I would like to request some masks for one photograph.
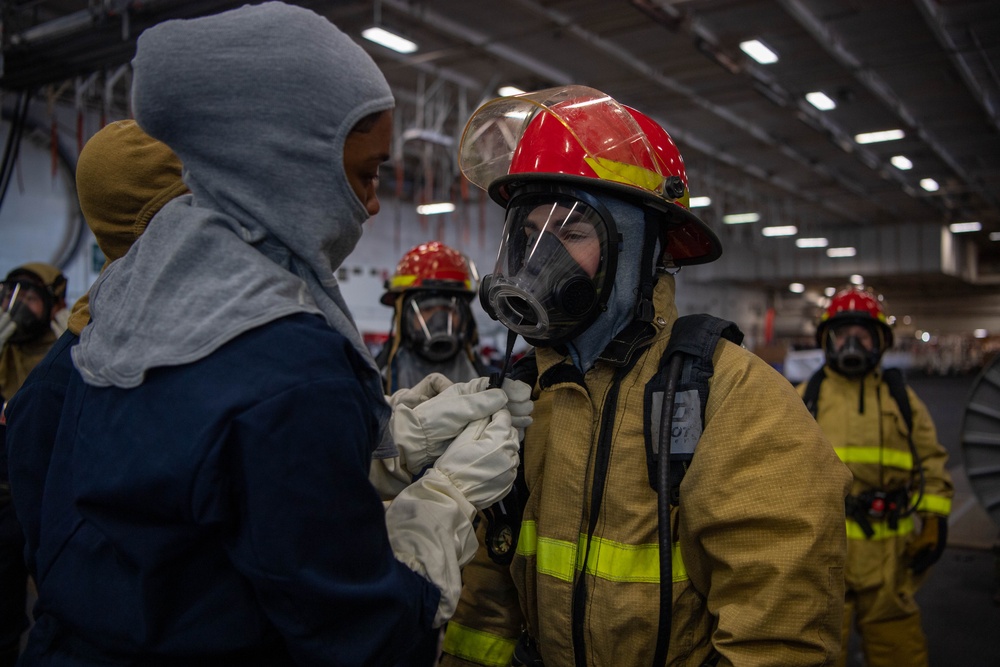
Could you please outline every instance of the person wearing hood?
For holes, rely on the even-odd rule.
[[[74,363],[46,477],[35,556],[39,596],[23,664],[391,664],[452,614],[461,584],[460,568],[475,554],[473,515],[509,490],[517,467],[517,435],[503,390],[465,383],[394,397],[394,413],[383,394],[380,377],[340,294],[334,272],[358,242],[364,220],[378,211],[377,168],[389,155],[393,99],[383,76],[362,49],[327,20],[304,8],[271,1],[201,18],[163,22],[140,35],[134,60],[133,107],[138,126],[178,155],[189,194],[167,201],[129,251],[104,271],[90,290],[91,320],[70,352]],[[367,477],[373,456],[390,457],[410,451],[404,436],[415,434],[425,442],[447,442],[424,472],[385,507]]]
[[[65,329],[67,313],[65,299],[67,280],[57,267],[41,262],[31,262],[12,269],[6,276],[0,288],[0,402],[10,399],[20,387],[27,376]]]
[[[692,319],[720,324],[713,335],[679,326],[673,273],[682,266],[713,261],[722,251],[715,233],[688,210],[688,182],[681,156],[667,133],[651,118],[587,86],[569,86],[488,101],[468,121],[459,150],[463,173],[506,209],[506,221],[495,270],[481,280],[480,297],[488,313],[534,346],[534,368],[520,360],[511,375],[534,378],[535,408],[523,442],[523,485],[516,545],[490,551],[489,522],[482,522],[483,547],[468,567],[459,609],[447,627],[442,664],[579,666],[829,664],[839,650],[845,543],[842,512],[850,475],[787,381],[740,344],[735,325],[711,318]],[[695,361],[676,366],[668,351],[678,342]],[[706,385],[685,390],[689,371]]]
[[[865,664],[871,667],[925,667],[928,663],[928,647],[915,594],[945,550],[954,488],[946,466],[949,455],[939,441],[929,410],[909,386],[898,368],[883,368],[883,356],[893,345],[893,332],[880,295],[870,288],[852,286],[836,291],[821,316],[815,338],[827,361],[809,380],[798,385],[798,392],[835,448],[837,455],[851,470],[854,482],[845,503],[847,547],[846,592],[841,653],[834,665],[845,667],[848,661],[848,646],[853,632],[859,636]]]

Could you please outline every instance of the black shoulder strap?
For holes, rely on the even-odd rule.
[[[671,476],[669,485],[673,502],[678,502],[677,490],[703,431],[710,379],[714,373],[713,355],[721,337],[737,344],[742,344],[743,334],[734,323],[706,314],[696,314],[678,318],[672,327],[670,340],[660,360],[659,369],[646,388],[645,410],[647,463],[651,487],[656,488],[658,451],[669,451],[670,460],[679,464],[670,466]],[[675,381],[674,403],[670,428],[661,427],[662,402],[670,379],[670,360],[679,355],[683,358],[679,377]]]
[[[897,368],[888,368],[883,371],[883,378],[889,389],[890,394],[897,404],[909,431],[912,433],[913,423],[913,417],[912,410],[907,392],[904,378],[901,370]]]
[[[826,378],[825,370],[825,366],[821,366],[810,378],[806,386],[806,389],[803,395],[803,400],[809,412],[816,418],[818,407],[818,399],[821,382]]]

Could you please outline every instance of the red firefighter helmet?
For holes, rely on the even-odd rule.
[[[688,182],[683,159],[667,131],[645,114],[620,104],[600,91],[581,86],[569,86],[490,101],[477,110],[465,128],[460,147],[460,166],[465,176],[505,207],[518,186],[530,183],[569,183],[584,187],[595,187],[660,213],[669,230],[666,250],[675,265],[707,263],[718,258],[723,250],[715,233],[689,210]]]
[[[879,297],[873,291],[855,287],[849,287],[839,291],[832,297],[829,305],[821,316],[816,333],[816,339],[818,347],[824,347],[827,332],[830,327],[840,324],[874,325],[876,331],[881,333],[883,351],[893,345],[893,333]]]
[[[415,246],[404,255],[398,264],[393,275],[385,284],[386,291],[381,298],[381,303],[392,306],[399,295],[410,290],[420,289],[459,292],[471,299],[474,293],[468,261],[461,253],[438,241],[433,241]]]

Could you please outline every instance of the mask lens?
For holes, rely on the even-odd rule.
[[[467,306],[459,297],[419,293],[406,299],[403,305],[404,331],[406,337],[420,354],[433,361],[441,361],[451,357],[459,350],[464,341],[465,334],[469,325],[469,312]]]
[[[487,298],[498,319],[511,330],[530,339],[554,341],[577,329],[586,318],[595,313],[601,292],[605,287],[609,245],[608,225],[596,209],[576,198],[551,194],[516,197],[508,207],[503,243]]]

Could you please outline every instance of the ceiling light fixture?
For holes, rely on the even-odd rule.
[[[365,29],[362,33],[362,36],[370,41],[377,43],[385,47],[400,53],[406,54],[415,52],[418,47],[415,43],[401,36],[377,26]]]
[[[771,226],[762,228],[761,232],[763,236],[770,237],[777,237],[794,236],[798,231],[796,226],[792,225],[786,225],[784,226]]]
[[[1000,241],[1000,232],[991,232],[989,235],[989,240],[992,241]]]
[[[841,258],[852,257],[856,255],[856,249],[853,247],[839,247],[835,248],[828,248],[826,252],[827,256],[831,258]]]
[[[823,290],[825,291],[824,292],[825,296],[830,297],[834,296],[838,290],[834,287],[828,287]]]
[[[977,221],[973,222],[967,222],[953,223],[949,225],[949,230],[953,233],[964,233],[980,231],[982,228],[982,224]]]
[[[936,192],[940,187],[937,181],[931,178],[925,178],[920,180],[919,184],[925,191],[930,192]]]
[[[502,97],[514,96],[523,94],[527,91],[525,91],[513,86],[504,86],[498,89],[498,94]]]
[[[856,286],[860,286],[864,284],[864,278],[859,274],[852,274],[849,279],[850,283]]]
[[[778,57],[776,53],[758,40],[752,40],[744,41],[739,44],[741,50],[757,62],[761,64],[770,64],[778,61]]]
[[[858,144],[865,144],[882,142],[902,139],[905,135],[903,131],[898,129],[879,131],[857,134],[854,138]]]
[[[802,294],[805,290],[805,286],[801,283],[791,283],[788,288],[790,292],[798,294]]]
[[[723,216],[722,220],[724,224],[743,224],[756,222],[760,220],[759,214],[754,212],[749,213],[731,214]]]
[[[689,201],[689,208],[701,208],[709,206],[711,203],[711,198],[707,196],[700,196],[696,197],[691,197]]]
[[[438,202],[440,203],[435,203],[419,205],[415,208],[418,215],[430,215],[454,212],[456,206],[450,202]]]
[[[902,155],[897,155],[890,158],[890,161],[892,165],[901,170],[908,170],[912,169],[913,165],[912,161],[906,157]]]
[[[824,93],[820,91],[806,93],[805,97],[808,102],[818,109],[824,111],[836,108],[836,103]]]
[[[798,238],[795,242],[796,246],[800,248],[826,248],[829,244],[828,239],[820,237],[814,238]]]

